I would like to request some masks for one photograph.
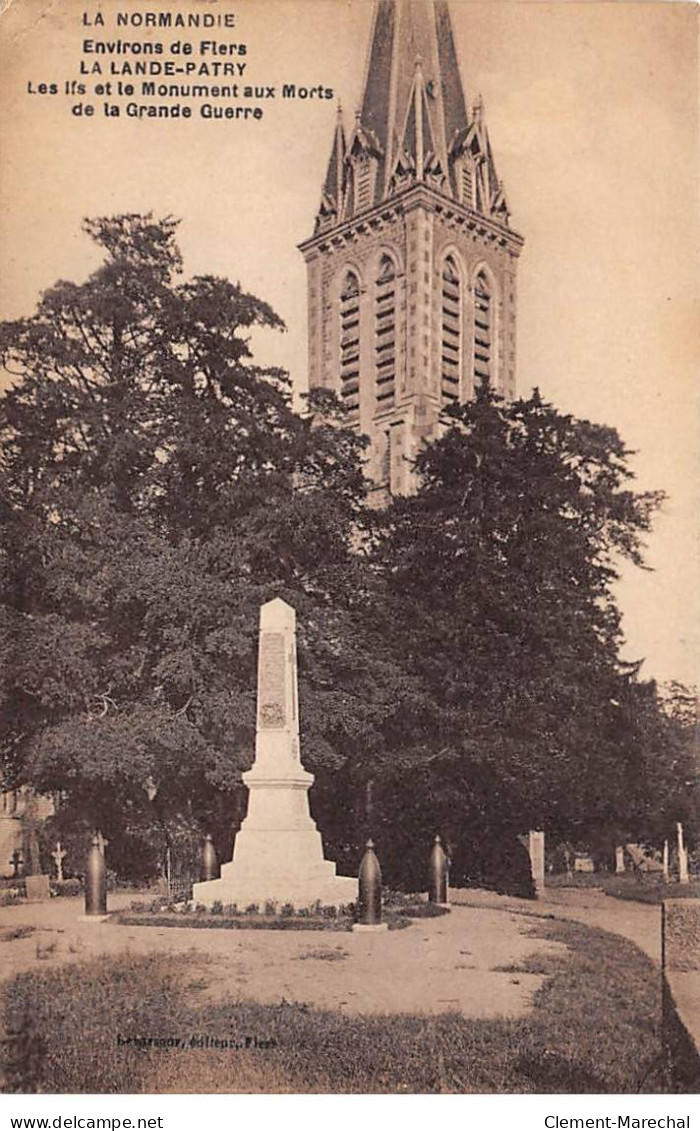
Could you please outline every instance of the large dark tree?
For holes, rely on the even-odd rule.
[[[395,606],[388,619],[401,626],[408,669],[426,689],[433,709],[428,738],[403,753],[401,769],[386,777],[391,788],[381,801],[385,820],[390,821],[397,790],[403,791],[415,824],[441,829],[449,837],[460,870],[479,870],[484,852],[491,860],[506,836],[544,827],[552,839],[583,840],[593,830],[640,832],[650,800],[644,750],[637,724],[643,698],[634,667],[620,661],[621,627],[613,590],[620,559],[641,563],[642,540],[661,496],[633,491],[627,453],[616,431],[560,414],[537,394],[506,404],[488,389],[480,389],[472,402],[449,411],[444,434],[418,458],[420,490],[412,497],[395,500],[375,551]],[[406,782],[419,780],[422,805]]]
[[[352,756],[359,762],[381,746],[387,716],[402,711],[403,696],[371,623],[361,531],[366,517],[359,437],[341,426],[333,396],[315,393],[302,416],[293,412],[286,374],[254,364],[247,337],[252,326],[281,330],[283,324],[267,305],[227,281],[207,277],[181,282],[174,222],[127,216],[88,222],[85,229],[105,251],[105,262],[84,284],[59,283],[44,295],[34,316],[1,327],[2,361],[15,382],[0,403],[4,556],[4,753],[6,781],[62,794],[64,820],[80,828],[99,824],[112,839],[111,861],[129,869],[139,859],[147,870],[165,843],[211,825],[229,852],[232,821],[241,816],[240,772],[252,759],[258,607],[276,595],[292,602],[299,615],[305,762],[319,774],[319,806],[333,813],[332,779]]]

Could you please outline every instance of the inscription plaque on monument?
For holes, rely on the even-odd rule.
[[[261,635],[260,648],[258,692],[259,727],[266,729],[284,728],[287,722],[286,713],[285,664],[285,639],[282,633],[265,632]]]

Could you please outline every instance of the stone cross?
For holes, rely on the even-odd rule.
[[[56,848],[51,854],[56,866],[57,874],[57,882],[62,883],[64,879],[62,863],[66,855],[66,851],[62,849],[60,839],[56,844]]]
[[[105,850],[109,843],[109,841],[105,839],[102,833],[98,829],[96,836],[98,844],[100,851],[104,856]]]

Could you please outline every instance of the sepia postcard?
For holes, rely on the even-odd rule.
[[[698,205],[697,7],[693,3],[500,0],[8,0],[0,13],[0,486],[3,532],[0,926],[2,1089],[9,1095],[369,1094],[618,1096],[585,1125],[550,1103],[537,1126],[691,1127],[687,1097],[700,1085],[700,790],[695,697],[698,645],[697,293]]]

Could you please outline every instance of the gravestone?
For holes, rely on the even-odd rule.
[[[683,829],[682,825],[679,821],[677,824],[677,843],[678,865],[678,877],[679,883],[689,884],[688,859],[687,850],[684,845]]]
[[[624,849],[622,846],[617,846],[615,850],[615,874],[624,874],[626,870],[625,866]]]
[[[48,900],[50,896],[49,878],[47,875],[39,874],[25,877],[25,886],[27,899],[36,901],[43,900]]]
[[[269,901],[303,907],[317,902],[338,905],[353,902],[357,897],[357,879],[336,876],[336,864],[324,859],[321,837],[310,814],[308,792],[315,778],[301,764],[298,707],[295,611],[279,598],[262,606],[260,616],[255,760],[251,770],[241,776],[249,792],[247,814],[235,839],[232,861],[222,866],[220,879],[194,884],[193,901],[210,906],[217,901],[242,907]]]
[[[533,881],[537,894],[541,894],[544,890],[545,886],[545,835],[544,831],[539,831],[531,830],[528,835],[528,850],[530,858],[532,875]]]
[[[595,864],[592,857],[586,853],[576,853],[574,864],[574,871],[580,873],[593,873],[595,870]]]

